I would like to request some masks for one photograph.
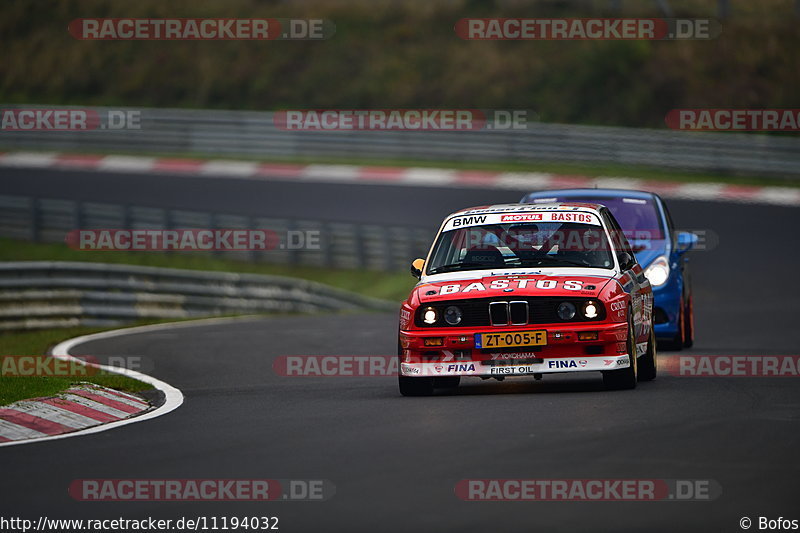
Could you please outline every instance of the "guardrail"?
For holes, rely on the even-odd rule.
[[[141,129],[80,131],[0,132],[0,147],[7,149],[33,149],[89,151],[242,155],[261,158],[280,157],[306,157],[464,161],[500,161],[507,162],[560,161],[584,163],[608,163],[740,174],[770,175],[796,179],[800,176],[800,138],[783,135],[693,132],[647,129],[532,123],[524,130],[487,130],[463,132],[424,131],[284,131],[275,126],[272,112],[171,109],[150,109],[114,108],[141,112]],[[26,107],[48,108],[54,106],[25,106],[3,105],[7,109]],[[92,108],[102,113],[110,108]]]
[[[144,318],[169,319],[271,312],[306,312],[368,310],[391,311],[397,308],[395,303],[359,295],[314,282],[287,277],[185,270],[115,264],[43,261],[39,262],[0,262],[0,330],[13,330],[79,326],[102,326],[117,325]]]
[[[295,249],[288,247],[261,251],[222,251],[213,253],[221,257],[254,262],[347,269],[383,270],[388,271],[407,270],[411,259],[425,255],[434,235],[430,228],[406,227],[318,220],[268,218],[149,207],[75,201],[25,196],[0,196],[0,236],[36,242],[65,242],[68,231],[80,229],[257,229],[274,231],[279,235],[286,235],[290,232],[317,232],[319,247],[312,249]]]

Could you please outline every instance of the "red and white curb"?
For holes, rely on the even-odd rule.
[[[66,390],[56,396],[30,399],[16,402],[0,408],[0,444],[29,439],[39,439],[49,436],[59,435],[125,419],[147,411],[151,407],[149,403],[140,397],[89,383],[81,383]]]
[[[100,394],[97,389],[87,392],[67,391],[66,400],[73,408],[67,408],[61,400],[39,401],[43,399],[26,400],[12,404],[15,411],[19,411],[20,403],[24,409],[24,415],[17,415],[16,421],[0,417],[7,422],[6,426],[9,430],[16,429],[7,424],[21,425],[17,422],[27,419],[26,415],[49,420],[70,429],[56,434],[48,434],[43,424],[32,428],[29,423],[24,431],[25,438],[0,442],[0,447],[17,445],[86,435],[101,432],[129,424],[141,422],[165,415],[176,409],[184,403],[184,396],[180,390],[167,383],[145,374],[124,368],[101,365],[93,365],[102,370],[127,376],[148,384],[163,393],[164,401],[161,405],[147,408],[132,416],[130,401],[141,401],[142,399],[134,396],[132,400],[126,394],[115,391],[104,391]],[[191,326],[208,322],[218,322],[224,320],[239,320],[253,317],[229,317],[218,319],[208,319],[125,328],[81,336],[61,342],[51,350],[51,357],[81,361],[69,354],[74,347],[87,342],[145,332]],[[98,396],[107,398],[109,394],[117,396],[121,399],[113,398],[115,404],[100,407],[96,405]],[[90,418],[92,425],[77,429],[72,429],[79,425],[90,423]],[[87,416],[87,409],[92,409],[92,416]],[[93,423],[100,418],[106,419],[98,424]],[[4,406],[0,409],[12,409],[12,406]],[[49,431],[53,431],[55,426],[49,426]],[[42,434],[36,436],[32,431]],[[87,401],[95,402],[87,405]]]
[[[800,188],[747,186],[712,183],[693,183],[669,182],[626,177],[593,177],[534,172],[499,172],[432,168],[263,163],[247,161],[184,159],[136,156],[102,155],[86,155],[34,152],[0,152],[0,167],[79,169],[107,172],[163,173],[193,177],[226,177],[244,179],[279,180],[441,187],[470,187],[530,191],[547,189],[587,187],[636,189],[655,192],[667,198],[793,206],[800,206]]]

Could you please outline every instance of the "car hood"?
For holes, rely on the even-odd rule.
[[[502,273],[487,271],[473,271],[468,273],[442,274],[427,277],[415,289],[421,304],[458,299],[480,298],[538,296],[571,297],[598,297],[602,288],[613,278],[613,272],[605,269],[588,269],[570,268],[555,272],[534,272],[526,271]]]
[[[666,254],[666,241],[651,241],[651,245],[646,249],[634,252],[637,261],[644,270],[658,257]]]

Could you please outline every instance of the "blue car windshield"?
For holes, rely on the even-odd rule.
[[[600,204],[608,207],[622,229],[626,237],[635,251],[659,247],[660,243],[653,241],[663,241],[665,237],[665,229],[657,208],[653,200],[647,199],[616,197],[597,197],[580,195],[582,196],[570,196],[539,198],[532,199],[530,203],[577,202],[584,202]]]

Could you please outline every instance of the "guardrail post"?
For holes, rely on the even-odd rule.
[[[297,220],[289,219],[286,224],[287,232],[286,244],[287,254],[287,263],[292,266],[299,264],[298,251],[294,247],[291,241],[290,236],[294,235],[294,231],[298,228]]]
[[[723,19],[721,18],[726,18],[730,16],[731,12],[730,0],[718,0],[718,18]]]
[[[39,198],[35,197],[31,197],[30,209],[29,224],[30,240],[33,242],[38,242],[39,240],[41,220],[40,219],[40,209],[41,207]]]
[[[122,206],[122,213],[123,221],[122,219],[123,229],[129,230],[133,229],[132,210],[131,206],[127,204]]]
[[[318,243],[319,243],[323,266],[327,268],[333,268],[333,259],[331,249],[332,242],[331,235],[330,222],[326,221],[321,221],[319,227],[319,238]]]
[[[391,228],[387,226],[382,226],[382,230],[381,232],[383,240],[384,260],[384,271],[391,271],[393,267],[393,260],[394,256],[393,251],[393,245],[392,241]]]
[[[73,229],[80,230],[84,228],[84,216],[83,212],[82,205],[79,201],[72,202],[73,206]]]
[[[261,228],[256,228],[255,219],[254,217],[247,217],[246,227],[252,234],[253,230],[259,229]],[[257,262],[257,253],[255,249],[250,249],[247,253],[248,262],[252,262],[253,263]]]
[[[356,268],[361,269],[366,269],[366,261],[364,229],[362,225],[358,224],[353,224],[356,264]]]

